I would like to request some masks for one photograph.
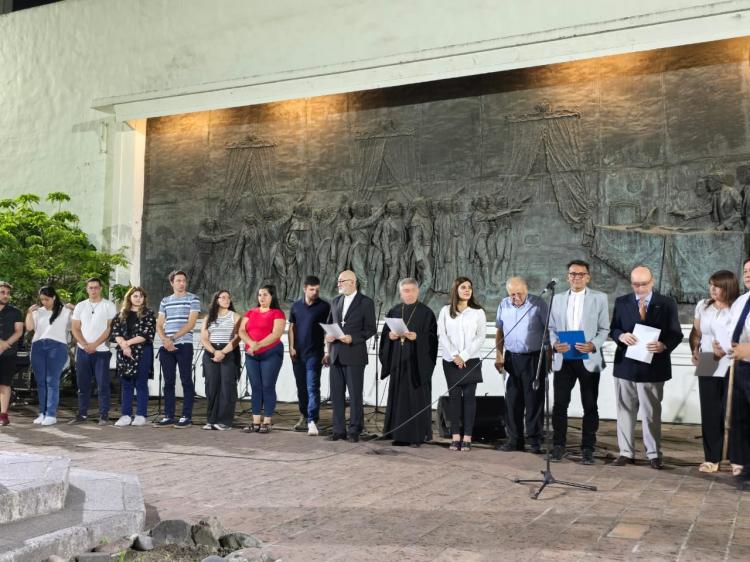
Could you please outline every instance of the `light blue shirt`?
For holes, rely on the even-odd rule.
[[[651,300],[653,295],[653,292],[651,292],[646,295],[645,300],[646,308],[648,309]],[[640,298],[634,293],[635,300],[637,305],[640,305]]]
[[[539,351],[548,309],[546,302],[537,296],[529,295],[523,305],[519,307],[513,305],[510,297],[503,298],[498,308],[496,319],[496,328],[504,331],[504,346],[507,351],[514,353],[527,353]]]

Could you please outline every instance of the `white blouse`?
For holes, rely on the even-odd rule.
[[[440,310],[437,330],[443,359],[447,361],[453,361],[454,356],[459,355],[464,362],[470,359],[480,357],[480,350],[486,339],[486,313],[480,309],[467,308],[452,319],[450,315],[450,306],[446,305]]]
[[[699,321],[699,325],[701,334],[700,351],[706,353],[713,351],[712,343],[715,339],[720,342],[726,342],[730,340],[731,336],[730,330],[731,320],[731,313],[730,308],[719,309],[713,303],[708,307],[705,306],[705,300],[702,300],[697,303],[695,310],[695,318]],[[726,362],[721,362],[712,376],[724,377],[727,366]]]
[[[32,313],[35,328],[32,343],[44,339],[48,339],[67,344],[70,330],[71,319],[72,313],[67,307],[63,307],[51,327],[49,321],[53,311],[40,307]]]

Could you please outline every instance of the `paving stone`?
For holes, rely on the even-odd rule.
[[[642,538],[644,534],[651,528],[647,525],[628,523],[618,523],[607,535],[608,537],[613,538],[630,539],[637,540]]]

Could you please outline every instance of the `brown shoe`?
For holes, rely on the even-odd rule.
[[[620,455],[614,460],[611,464],[615,466],[624,466],[628,464],[635,464],[635,459]]]
[[[649,460],[650,467],[657,470],[660,470],[664,468],[664,466],[660,458],[655,458]]]
[[[0,413],[0,426],[6,426],[10,424],[9,419],[9,417],[7,413]]]

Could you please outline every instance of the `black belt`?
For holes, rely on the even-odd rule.
[[[507,351],[512,355],[524,355],[524,356],[528,355],[532,355],[539,354],[540,352],[540,350],[536,350],[538,351],[526,352],[517,352]]]

